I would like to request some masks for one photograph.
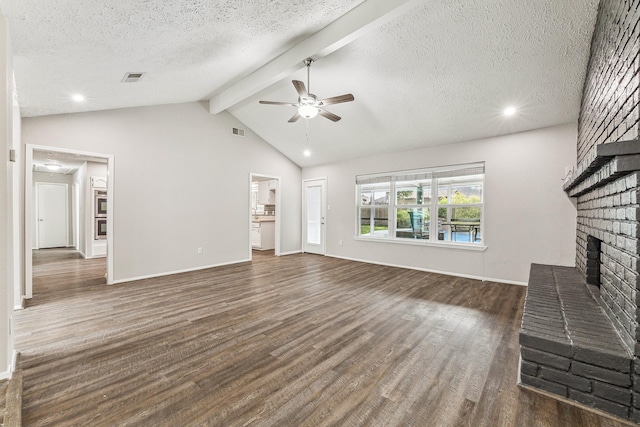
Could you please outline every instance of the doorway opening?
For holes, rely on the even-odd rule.
[[[254,254],[262,256],[274,255],[279,257],[280,253],[281,220],[280,197],[280,177],[250,173],[249,192],[249,199],[250,203],[249,212],[249,230],[250,234],[249,249],[249,259],[252,260]]]
[[[87,259],[106,258],[105,284],[113,284],[113,203],[114,159],[113,155],[94,153],[54,147],[31,145],[27,144],[26,150],[25,197],[25,299],[33,298],[33,285],[34,251],[47,250],[54,248],[63,248],[77,253],[78,257]]]

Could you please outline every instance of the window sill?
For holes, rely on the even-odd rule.
[[[435,247],[451,249],[457,249],[473,251],[486,251],[487,246],[476,244],[452,242],[432,242],[427,240],[411,239],[401,239],[381,238],[369,237],[353,236],[354,240],[367,242],[388,243],[404,245],[423,246]]]

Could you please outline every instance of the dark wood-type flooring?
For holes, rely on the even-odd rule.
[[[110,286],[104,285],[105,260],[84,260],[69,250],[47,250],[34,253],[34,296],[25,310],[16,313],[17,349],[22,352],[24,426],[442,426],[619,426],[623,424],[517,387],[516,383],[519,349],[518,338],[525,288],[303,254],[280,257],[254,252],[254,262]]]

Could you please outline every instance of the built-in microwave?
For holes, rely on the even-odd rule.
[[[105,240],[107,236],[107,218],[95,218],[95,223],[94,228],[95,232],[94,239],[97,240]]]
[[[94,190],[95,198],[95,218],[102,217],[107,217],[107,192],[100,190]]]

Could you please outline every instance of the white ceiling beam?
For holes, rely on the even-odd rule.
[[[216,114],[227,109],[301,69],[304,68],[303,60],[308,57],[316,59],[326,56],[360,37],[364,34],[394,19],[425,0],[366,0],[318,32],[293,47],[246,77],[209,99],[209,109],[211,114]]]

